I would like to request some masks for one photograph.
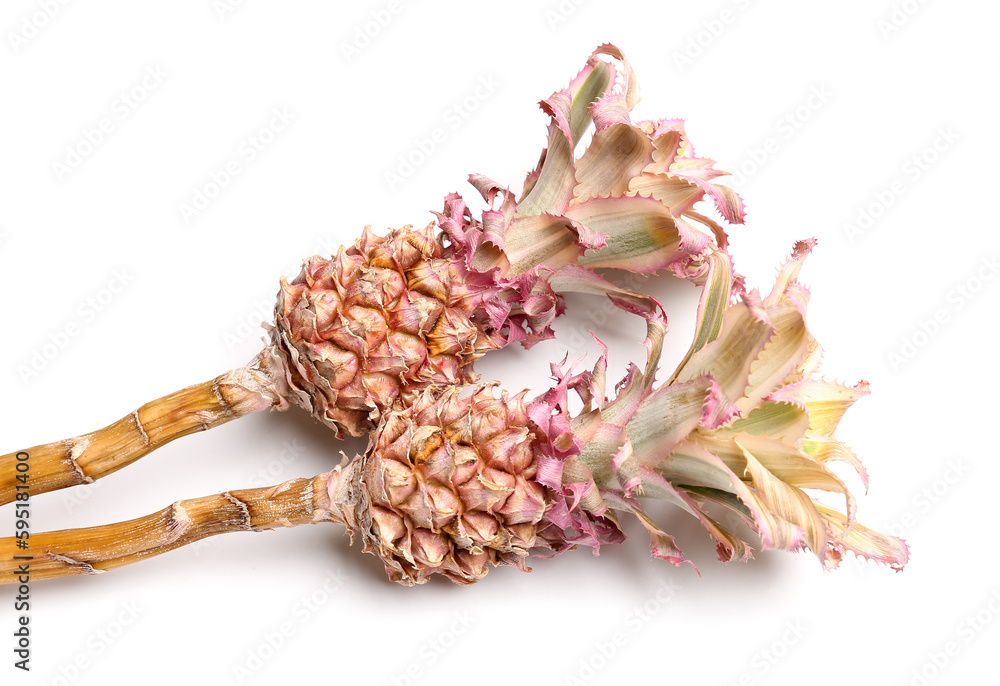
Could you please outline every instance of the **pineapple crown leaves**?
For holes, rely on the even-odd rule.
[[[624,380],[617,387],[617,396],[610,403],[604,398],[608,348],[595,336],[602,352],[592,371],[574,374],[563,369],[565,362],[551,365],[555,385],[529,404],[527,414],[546,440],[539,443],[537,481],[548,488],[549,502],[539,535],[553,551],[561,552],[577,545],[591,546],[596,555],[602,544],[623,542],[625,536],[614,512],[619,501],[606,502],[601,485],[624,473],[617,467],[628,460],[629,445],[624,427],[650,389],[658,361],[666,326],[666,320],[659,311],[646,312],[648,363],[644,373],[631,364]],[[570,391],[577,392],[585,407],[577,416],[571,418],[568,403]],[[659,532],[664,538],[664,550],[673,550],[666,542],[667,534]],[[638,485],[628,481],[626,488]]]
[[[692,208],[707,195],[728,223],[743,223],[743,202],[733,190],[710,181],[727,173],[716,169],[712,160],[696,157],[680,120],[670,119],[632,124],[629,114],[640,98],[634,72],[618,48],[609,44],[599,46],[567,87],[539,103],[550,119],[547,148],[542,152],[538,166],[526,179],[520,199],[485,175],[473,174],[468,179],[490,206],[477,222],[466,212],[454,212],[460,200],[454,193],[446,198],[446,211],[438,216],[442,230],[465,250],[466,267],[483,272],[495,271],[498,286],[509,285],[517,276],[532,273],[529,286],[519,283],[520,290],[535,287],[534,275],[547,268],[557,276],[562,269],[578,266],[588,269],[613,268],[648,274],[667,267],[682,275],[689,260],[717,247],[725,249],[728,240],[722,226]],[[574,149],[592,124],[595,130],[592,141],[578,159]],[[586,290],[593,293],[596,281],[587,278]]]
[[[714,169],[714,161],[697,157],[679,119],[632,123],[630,113],[638,101],[638,87],[631,66],[615,45],[600,45],[568,86],[540,103],[550,118],[548,141],[537,168],[526,181],[520,198],[483,174],[468,178],[489,205],[478,220],[457,192],[446,196],[435,227],[398,229],[381,238],[366,228],[357,243],[329,260],[311,257],[293,283],[282,283],[271,344],[283,354],[290,399],[336,430],[359,435],[376,424],[381,413],[399,398],[434,383],[469,383],[475,358],[516,341],[527,347],[554,336],[551,323],[566,310],[563,292],[578,291],[607,296],[620,308],[646,316],[663,309],[651,298],[615,284],[594,270],[609,267],[647,274],[666,268],[695,280],[702,278],[695,264],[728,241],[720,224],[693,209],[707,195],[727,222],[743,222],[743,203],[733,191],[712,181],[725,173]],[[592,124],[595,135],[578,159],[575,148]],[[398,333],[398,324],[415,330]]]
[[[518,205],[518,213],[522,216],[544,213],[563,215],[574,205],[582,205],[592,200],[642,197],[655,199],[665,207],[684,233],[694,232],[687,219],[700,223],[714,233],[720,247],[726,247],[726,234],[719,225],[693,210],[693,205],[708,195],[728,223],[742,223],[746,210],[736,191],[710,181],[728,173],[714,168],[714,160],[696,157],[680,119],[665,119],[632,123],[629,113],[638,101],[638,89],[631,65],[614,45],[606,44],[596,48],[585,66],[566,89],[557,92],[540,105],[550,117],[548,147],[542,154],[537,168],[528,177]],[[574,149],[592,123],[596,126],[592,141],[579,159],[574,158]],[[608,56],[620,65],[618,69],[610,62],[599,60],[600,55]],[[644,209],[635,209],[642,216]]]
[[[779,270],[774,287],[767,296],[742,291],[732,300],[731,262],[709,256],[702,276],[705,283],[693,346],[669,381],[654,388],[652,381],[661,339],[651,318],[647,340],[650,361],[644,374],[631,368],[613,402],[598,402],[570,421],[575,451],[563,457],[563,471],[547,466],[545,485],[555,491],[556,477],[562,477],[553,522],[592,546],[619,539],[587,537],[585,522],[615,522],[614,510],[633,514],[650,533],[652,555],[679,564],[686,561],[676,543],[641,509],[640,498],[669,501],[696,517],[716,540],[721,561],[751,558],[751,549],[729,522],[714,513],[730,511],[758,534],[765,549],[812,550],[827,569],[837,566],[846,550],[901,570],[909,555],[904,541],[871,530],[856,521],[857,504],[846,484],[826,466],[833,461],[842,461],[855,468],[867,491],[867,473],[854,454],[832,435],[847,409],[868,391],[866,382],[850,387],[817,379],[818,346],[805,329],[806,292],[796,279],[814,241],[803,241]],[[807,490],[827,491],[844,497],[845,513],[813,501]],[[561,376],[558,388],[567,389],[583,384],[584,378]],[[589,378],[598,378],[606,362],[603,357]]]

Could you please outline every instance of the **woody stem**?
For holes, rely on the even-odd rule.
[[[296,478],[272,487],[229,491],[215,495],[179,501],[153,514],[120,523],[29,535],[25,544],[14,537],[0,539],[0,583],[17,583],[21,573],[32,581],[73,575],[100,573],[184,546],[209,536],[238,531],[260,531],[273,528],[325,521],[342,521],[335,512],[331,513],[328,483],[340,470],[310,478]]]
[[[93,481],[119,470],[176,438],[217,426],[245,415],[286,404],[274,381],[281,376],[273,369],[279,363],[268,349],[259,354],[246,366],[226,373],[206,382],[188,387],[143,405],[125,417],[102,429],[76,437],[13,452],[0,457],[0,505],[12,502],[20,491],[35,495]]]

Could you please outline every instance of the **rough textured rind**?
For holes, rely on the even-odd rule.
[[[458,583],[469,584],[484,576],[491,565],[512,565],[525,570],[524,559],[536,542],[536,531],[546,509],[545,489],[536,481],[538,433],[526,413],[523,395],[495,397],[493,385],[473,387],[471,395],[462,396],[459,388],[430,387],[419,393],[412,406],[386,413],[372,437],[365,457],[357,458],[329,481],[333,514],[364,542],[364,550],[380,556],[391,580],[407,585],[423,583],[433,574],[441,574]]]
[[[470,278],[454,248],[444,246],[432,226],[416,229],[406,226],[379,237],[367,228],[355,245],[328,259],[315,256],[306,260],[301,273],[290,283],[282,279],[276,310],[276,324],[271,333],[272,345],[285,360],[290,400],[310,411],[316,418],[340,432],[360,436],[375,427],[381,413],[398,400],[406,401],[417,391],[431,384],[469,383],[472,379],[472,361],[505,342],[487,307],[500,290],[486,279]]]

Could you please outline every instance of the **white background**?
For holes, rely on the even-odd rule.
[[[475,198],[465,175],[480,171],[517,190],[543,145],[546,119],[535,103],[568,83],[597,44],[614,41],[634,64],[643,94],[635,118],[684,117],[697,151],[744,175],[734,182],[748,203],[748,224],[730,231],[738,269],[763,288],[798,237],[820,239],[802,277],[813,289],[809,323],[826,350],[827,378],[872,381],[873,394],[850,411],[839,432],[871,470],[871,490],[861,501],[860,518],[873,527],[903,532],[913,551],[903,574],[850,560],[826,574],[812,556],[764,551],[750,563],[722,565],[697,522],[664,510],[664,524],[701,571],[650,560],[644,533],[594,558],[585,549],[536,563],[531,574],[499,568],[470,589],[437,582],[409,589],[388,583],[377,559],[360,553],[334,525],[226,537],[101,575],[33,584],[31,675],[12,668],[13,592],[0,590],[0,682],[6,684],[215,683],[562,683],[837,684],[984,684],[1000,625],[993,503],[997,485],[996,372],[996,234],[997,6],[986,2],[761,2],[363,3],[278,2],[66,3],[47,18],[40,2],[8,0],[0,11],[0,357],[0,451],[12,451],[86,432],[111,422],[142,403],[246,362],[260,348],[260,315],[269,313],[280,274],[293,275],[301,258],[352,241],[362,228],[426,223],[450,190]],[[34,531],[93,525],[145,515],[175,500],[320,473],[364,444],[337,441],[298,410],[257,416],[178,441],[95,485],[33,498]],[[511,388],[544,389],[547,362],[566,350],[549,344],[490,355],[478,368]],[[696,291],[664,278],[656,286],[671,315],[671,355],[686,348]],[[185,222],[179,208],[233,159],[243,169],[202,213]],[[238,147],[270,122],[275,107],[290,112],[294,120],[251,162]],[[436,127],[446,132],[442,142],[397,185],[386,180]],[[113,129],[67,174],[55,170],[105,116]],[[628,328],[610,335],[615,370],[642,353]],[[75,332],[36,375],[23,375],[33,356],[75,324]],[[581,298],[561,334],[584,331],[600,305]],[[854,235],[846,229],[866,207],[876,218]],[[0,535],[13,534],[12,507],[0,511]],[[127,284],[107,302],[104,291],[121,271]],[[88,314],[87,298],[105,298],[101,313]],[[133,92],[143,100],[132,110],[118,98]]]

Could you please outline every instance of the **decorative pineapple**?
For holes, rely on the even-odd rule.
[[[527,415],[523,392],[513,397],[495,397],[491,386],[477,386],[471,395],[462,397],[460,387],[426,389],[410,407],[387,414],[373,435],[367,455],[350,463],[333,487],[332,506],[353,533],[359,534],[366,547],[381,557],[392,580],[406,583],[423,582],[431,572],[439,572],[460,583],[470,583],[486,574],[489,564],[512,564],[523,568],[523,560],[535,545],[536,531],[546,511],[545,488],[536,480],[538,431]]]
[[[728,221],[743,222],[743,203],[733,190],[710,182],[721,174],[710,160],[696,157],[679,119],[631,124],[628,113],[639,97],[631,67],[615,46],[599,46],[569,85],[540,104],[550,116],[548,143],[537,168],[527,176],[520,199],[483,175],[469,178],[490,206],[477,220],[457,193],[447,196],[436,227],[401,227],[380,238],[367,228],[353,246],[329,258],[309,257],[298,277],[281,283],[270,344],[246,366],[147,404],[103,430],[31,449],[36,493],[93,481],[121,468],[171,440],[258,411],[299,405],[336,432],[360,436],[375,428],[382,413],[397,403],[408,404],[416,392],[432,384],[465,384],[474,380],[473,362],[484,353],[517,341],[527,346],[552,336],[551,321],[566,309],[561,293],[575,291],[607,296],[624,309],[648,314],[660,307],[653,300],[614,285],[592,270],[607,267],[648,274],[665,267],[696,281],[700,273],[685,271],[714,241],[694,224],[708,230],[723,249],[727,238],[720,225],[692,209],[707,194]],[[12,501],[16,489],[16,452],[0,457],[0,504]],[[577,160],[573,149],[592,123],[595,127],[593,142]],[[599,55],[619,61],[620,71]]]
[[[868,482],[857,458],[833,434],[844,412],[868,387],[843,387],[817,378],[820,349],[804,324],[808,295],[796,278],[813,241],[799,242],[768,296],[744,289],[733,269],[722,227],[692,209],[707,194],[727,221],[742,222],[743,203],[733,190],[714,184],[714,161],[696,157],[679,120],[629,121],[638,94],[631,68],[616,47],[602,45],[568,86],[540,104],[550,118],[547,147],[518,199],[485,176],[469,177],[490,207],[476,220],[457,194],[447,196],[436,227],[398,229],[381,238],[366,229],[356,244],[327,259],[311,257],[293,282],[282,281],[270,344],[247,366],[155,401],[101,431],[32,449],[32,495],[93,480],[115,471],[170,440],[260,410],[300,405],[339,434],[372,432],[366,453],[310,479],[180,501],[152,515],[114,525],[31,535],[32,579],[101,572],[221,533],[337,521],[383,561],[391,580],[419,584],[437,572],[461,584],[479,580],[492,564],[525,567],[525,557],[624,541],[619,515],[635,515],[650,533],[652,554],[678,565],[686,560],[674,540],[644,513],[642,498],[666,499],[699,519],[716,542],[720,560],[749,559],[750,545],[715,513],[732,511],[759,535],[763,548],[811,549],[828,569],[837,565],[846,549],[900,569],[908,560],[905,543],[857,524],[855,498],[825,463],[845,460]],[[550,324],[564,309],[561,292],[599,293],[647,321],[645,370],[632,365],[611,401],[606,398],[606,350],[592,371],[576,374],[553,365],[554,386],[531,402],[522,394],[494,396],[494,384],[474,385],[473,362],[484,353],[516,341],[528,345],[553,335]],[[666,319],[655,300],[616,286],[594,271],[607,266],[650,275],[662,269],[704,285],[693,344],[672,375],[656,385]],[[14,498],[16,453],[0,458],[0,495],[6,503]],[[846,499],[843,513],[814,501],[804,489],[833,491]],[[0,573],[15,570],[16,540],[0,538]],[[592,143],[578,159],[573,151],[591,122],[595,127]],[[569,392],[578,393],[585,407],[574,417],[567,409]],[[622,71],[597,56],[616,58]]]
[[[332,510],[385,564],[390,580],[419,584],[438,572],[459,583],[473,582],[487,573],[487,564],[512,564],[524,570],[524,558],[535,546],[561,551],[577,545],[598,546],[625,539],[616,513],[634,514],[650,532],[652,555],[679,564],[686,560],[672,537],[657,526],[643,511],[640,498],[665,499],[697,517],[716,540],[720,561],[749,560],[752,549],[732,527],[711,516],[712,506],[733,512],[759,534],[764,548],[813,550],[827,569],[838,565],[846,549],[901,570],[909,555],[902,540],[876,532],[856,522],[856,501],[844,483],[824,465],[836,459],[852,464],[867,485],[867,476],[855,455],[832,435],[844,413],[867,389],[866,383],[852,388],[816,379],[820,349],[805,326],[806,291],[795,279],[814,241],[799,242],[767,297],[741,292],[732,305],[726,258],[714,260],[702,300],[695,344],[670,381],[653,389],[665,326],[656,316],[648,319],[648,364],[644,374],[632,367],[613,402],[604,401],[605,356],[590,374],[570,376],[555,367],[557,386],[527,405],[523,394],[495,399],[489,386],[476,386],[471,396],[461,397],[457,388],[425,391],[411,407],[387,416],[372,438],[367,452],[330,480]],[[803,489],[827,490],[845,497],[844,514],[814,501]],[[587,404],[578,416],[569,420],[565,395],[572,388]]]
[[[513,565],[523,570],[529,554],[624,541],[618,514],[634,514],[650,532],[652,555],[679,564],[686,560],[673,538],[645,515],[641,498],[668,500],[698,518],[716,541],[720,561],[750,559],[751,548],[738,532],[712,515],[712,506],[733,512],[759,535],[763,548],[811,549],[828,569],[838,565],[846,549],[901,570],[909,554],[903,541],[857,524],[855,500],[841,479],[824,465],[830,460],[846,460],[866,479],[861,463],[833,434],[846,409],[867,390],[864,385],[852,389],[816,379],[820,348],[805,326],[806,293],[795,278],[813,242],[802,242],[782,268],[768,296],[739,291],[733,303],[726,255],[710,261],[693,346],[669,381],[655,386],[665,326],[657,314],[647,317],[647,369],[630,368],[613,401],[605,400],[606,354],[591,372],[572,375],[553,365],[556,386],[529,403],[524,394],[494,396],[493,385],[429,387],[417,392],[411,404],[383,413],[365,454],[311,480],[296,479],[271,488],[236,491],[175,504],[149,517],[117,525],[37,535],[32,540],[47,552],[33,567],[34,578],[100,572],[219,533],[328,521],[340,522],[384,563],[391,580],[410,585],[439,573],[460,584],[472,583],[486,574],[490,565]],[[814,501],[803,489],[834,491],[845,498],[845,513]],[[586,405],[576,417],[568,415],[568,392],[577,392]],[[14,539],[0,540],[0,560],[13,560]]]

